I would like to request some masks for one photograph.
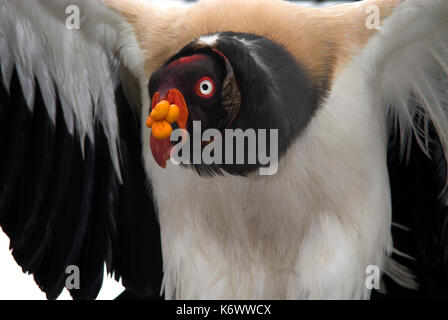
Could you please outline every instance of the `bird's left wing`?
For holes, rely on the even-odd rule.
[[[37,283],[49,298],[56,298],[64,287],[70,266],[78,266],[80,273],[80,287],[70,291],[74,298],[95,298],[102,284],[104,263],[117,278],[122,278],[123,285],[138,294],[158,296],[161,282],[161,259],[159,230],[141,162],[139,116],[143,56],[132,29],[125,18],[107,7],[111,1],[125,6],[127,1],[64,0],[56,1],[0,0],[0,226],[9,237],[13,255],[24,271],[32,273]],[[130,12],[139,12],[140,1],[132,1]]]

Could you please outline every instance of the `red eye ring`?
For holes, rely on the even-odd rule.
[[[215,86],[214,82],[210,77],[206,76],[203,76],[197,83],[195,89],[196,94],[201,97],[204,98],[210,98],[214,95],[215,91]]]

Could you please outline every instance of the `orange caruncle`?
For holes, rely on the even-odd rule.
[[[170,124],[178,120],[180,112],[179,107],[174,104],[170,104],[167,100],[162,100],[157,104],[151,112],[146,122],[146,126],[152,128],[152,135],[158,140],[163,140],[169,138],[172,132],[172,128]]]

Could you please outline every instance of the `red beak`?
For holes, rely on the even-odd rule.
[[[151,151],[155,160],[160,167],[166,168],[166,161],[170,158],[170,154],[172,147],[171,142],[169,138],[161,140],[156,139],[151,132],[150,143]],[[185,130],[188,118],[188,109],[184,98],[182,94],[179,90],[175,89],[170,89],[167,94],[166,98],[163,100],[167,100],[170,104],[174,104],[178,106],[180,113],[177,121],[178,127]],[[152,98],[151,111],[161,101],[159,92],[156,92]]]

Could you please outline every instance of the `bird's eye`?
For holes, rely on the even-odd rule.
[[[212,97],[215,91],[215,86],[213,80],[209,77],[202,77],[198,82],[196,86],[196,90],[195,90],[197,95],[204,98],[208,98]]]

